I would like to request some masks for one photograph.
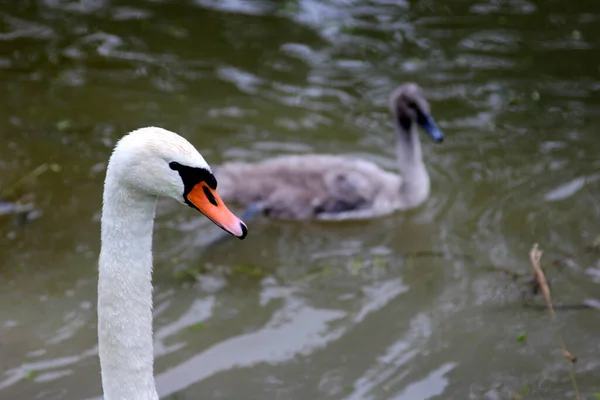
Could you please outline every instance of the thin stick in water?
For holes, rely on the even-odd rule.
[[[569,366],[570,376],[577,400],[581,399],[579,390],[574,372],[573,364],[577,361],[577,357],[567,350],[564,339],[560,330],[560,328],[556,320],[555,312],[552,304],[549,287],[544,273],[541,267],[541,262],[540,262],[543,252],[538,249],[538,245],[536,242],[533,246],[530,252],[530,260],[540,287],[544,296],[550,316],[556,327],[556,331],[560,344],[563,356],[569,361]]]

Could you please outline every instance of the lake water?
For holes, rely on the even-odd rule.
[[[227,240],[209,250],[204,247],[219,230],[204,217],[171,201],[160,200],[155,229],[155,371],[159,393],[163,399],[409,400],[488,399],[567,399],[575,396],[553,327],[539,294],[524,303],[531,245],[539,242],[567,348],[579,358],[574,371],[584,399],[600,394],[600,254],[589,247],[600,233],[600,3],[596,0],[331,1],[217,0],[171,1],[46,0],[0,3],[0,188],[7,201],[13,184],[42,164],[49,168],[12,196],[35,208],[26,219],[8,213],[0,217],[0,399],[90,399],[101,395],[96,329],[96,289],[102,185],[110,149],[123,134],[141,126],[156,125],[178,132],[195,144],[212,166],[227,160],[257,160],[280,154],[323,152],[361,156],[391,170],[395,169],[394,134],[387,106],[388,95],[400,82],[415,81],[424,88],[446,140],[438,146],[422,135],[424,156],[432,179],[432,195],[422,208],[369,221],[336,223],[252,221],[246,241]],[[515,282],[504,270],[525,275]]]

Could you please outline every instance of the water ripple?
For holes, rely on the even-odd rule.
[[[0,15],[2,23],[8,27],[8,32],[4,32],[0,33],[0,41],[12,41],[17,39],[26,38],[38,39],[43,40],[51,38],[55,36],[55,32],[51,27],[35,22],[28,21],[13,17],[3,13]]]

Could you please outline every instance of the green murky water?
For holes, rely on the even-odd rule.
[[[96,333],[96,280],[102,183],[107,157],[116,140],[129,130],[155,124],[185,135],[214,166],[224,160],[256,160],[276,154],[312,152],[352,153],[394,169],[394,137],[386,105],[388,93],[400,82],[415,81],[425,88],[446,140],[443,146],[424,141],[424,150],[432,180],[432,197],[419,210],[367,222],[331,224],[255,221],[246,241],[229,240],[207,252],[202,248],[219,229],[189,209],[161,200],[155,234],[155,370],[160,394],[166,399],[510,399],[513,391],[528,399],[574,399],[566,365],[544,307],[523,307],[522,286],[492,266],[529,274],[528,251],[535,241],[541,245],[556,305],[589,305],[558,310],[568,348],[580,358],[574,369],[584,399],[600,391],[600,285],[599,255],[587,247],[600,232],[600,4],[597,0],[333,1],[216,0],[172,1],[0,1],[0,186],[3,190],[41,164],[54,164],[22,193],[22,201],[36,207],[26,223],[11,214],[0,218],[0,399],[94,399],[101,394]],[[183,271],[202,272],[192,283]]]

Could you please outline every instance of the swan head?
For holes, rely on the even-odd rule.
[[[417,124],[437,143],[442,142],[444,138],[443,132],[438,127],[432,116],[429,104],[424,95],[422,90],[417,84],[411,83],[407,83],[400,86],[391,94],[390,101],[390,107],[396,122],[401,130],[405,132],[410,132],[413,122]]]
[[[170,197],[199,211],[222,229],[243,240],[247,234],[247,226],[229,210],[216,191],[217,182],[209,165],[191,143],[177,134],[158,127],[148,127],[136,130],[123,137],[116,145],[107,168],[107,180],[110,178],[127,187],[154,196]]]

